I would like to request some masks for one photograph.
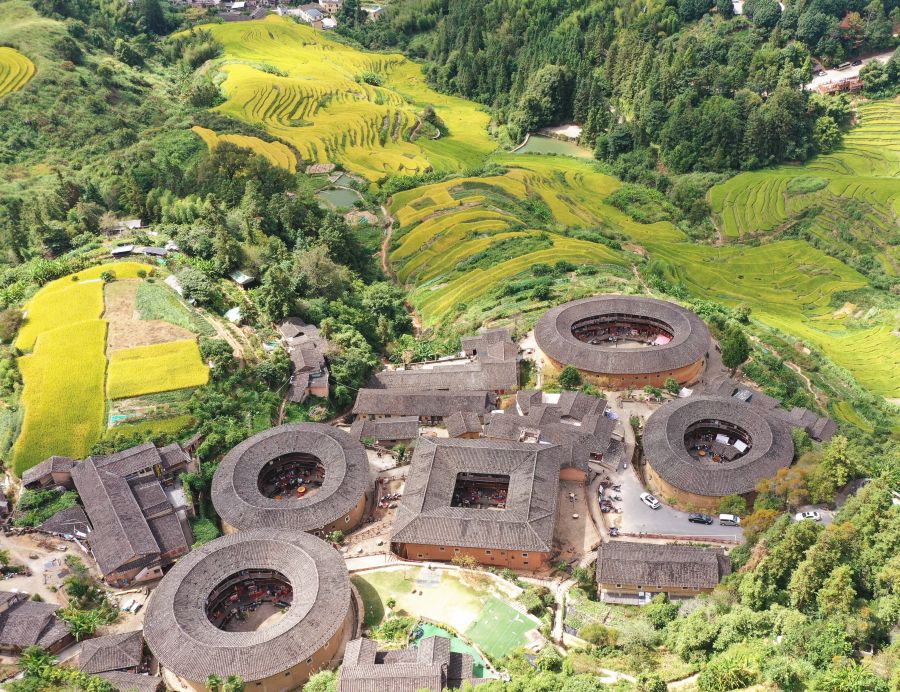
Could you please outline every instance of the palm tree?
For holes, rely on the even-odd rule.
[[[245,687],[244,681],[242,677],[238,675],[229,675],[225,681],[223,688],[223,692],[243,692]]]

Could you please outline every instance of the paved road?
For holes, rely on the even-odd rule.
[[[661,509],[653,510],[641,501],[639,495],[645,491],[630,464],[627,469],[610,474],[615,484],[621,484],[621,490],[618,494],[623,500],[613,503],[622,510],[621,514],[606,514],[607,518],[615,518],[619,523],[620,532],[632,534],[645,533],[687,537],[694,536],[701,537],[705,536],[743,539],[740,527],[720,526],[717,521],[712,525],[693,524],[687,521],[688,513],[677,510],[665,504],[665,498],[657,498],[663,503]]]
[[[858,76],[861,69],[864,65],[876,60],[882,63],[887,63],[893,54],[893,50],[862,59],[863,65],[849,67],[843,70],[832,69],[826,70],[824,75],[815,77],[804,88],[808,90],[813,90],[821,85],[840,80]]]

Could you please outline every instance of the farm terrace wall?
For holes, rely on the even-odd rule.
[[[399,543],[391,546],[395,553],[403,558],[411,560],[442,561],[449,561],[458,556],[472,556],[479,564],[504,567],[526,571],[539,571],[549,566],[551,557],[549,552],[527,552],[493,549],[470,548],[462,547]]]

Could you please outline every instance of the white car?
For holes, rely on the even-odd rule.
[[[796,521],[812,520],[817,522],[821,520],[821,514],[817,511],[798,512],[794,517]]]
[[[641,493],[640,498],[642,502],[652,509],[656,510],[661,507],[661,503],[652,495],[648,493]]]

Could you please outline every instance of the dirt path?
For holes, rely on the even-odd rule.
[[[640,274],[636,265],[632,265],[632,271],[635,277],[638,281],[646,293],[652,295],[652,291],[649,286],[644,280]]]
[[[205,314],[203,316],[207,321],[215,330],[218,337],[226,341],[233,349],[235,357],[244,360],[244,348],[240,341],[220,322],[212,316]]]
[[[818,393],[813,386],[809,377],[804,374],[800,366],[790,361],[784,361],[786,366],[796,373],[805,383],[808,390],[813,396],[818,404],[823,405],[823,404]]]

